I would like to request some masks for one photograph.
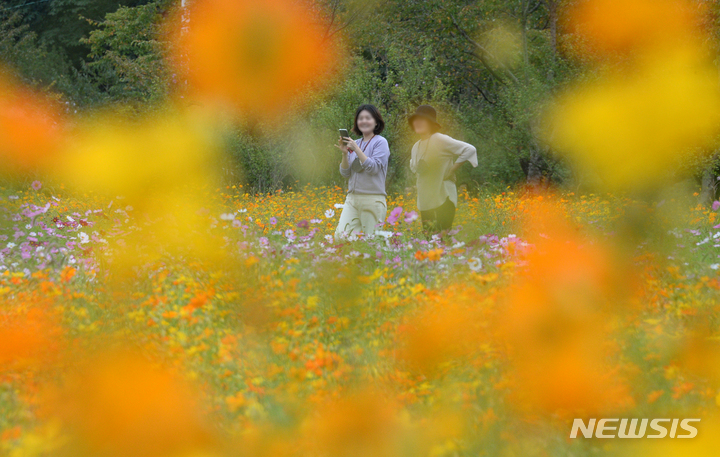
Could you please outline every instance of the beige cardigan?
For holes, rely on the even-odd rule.
[[[474,168],[478,166],[477,151],[474,146],[454,139],[447,135],[436,133],[426,140],[420,140],[413,146],[410,164],[411,171],[417,175],[417,205],[419,210],[424,211],[434,209],[442,205],[449,198],[456,207],[457,205],[457,188],[454,180],[444,180],[445,175],[455,163],[470,162]]]

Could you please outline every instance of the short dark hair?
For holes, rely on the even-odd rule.
[[[373,117],[376,122],[376,126],[374,130],[374,134],[378,135],[383,131],[385,127],[385,123],[377,107],[371,104],[364,104],[359,107],[356,112],[354,119],[354,125],[352,130],[355,134],[360,135],[362,134],[358,127],[358,118],[361,112],[366,111]]]

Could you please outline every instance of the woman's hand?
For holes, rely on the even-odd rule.
[[[348,137],[345,137],[340,140],[346,143],[347,148],[353,151],[357,152],[361,151],[359,146],[357,144],[353,139]]]
[[[344,139],[340,139],[336,145],[334,146],[343,152],[343,154],[347,155],[349,151],[348,146],[343,140]]]
[[[449,168],[445,174],[444,179],[444,180],[449,181],[447,180],[455,182],[456,180],[456,172],[460,167],[463,163],[457,163],[453,165],[453,166]]]

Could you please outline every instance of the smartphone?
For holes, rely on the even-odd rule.
[[[341,138],[351,137],[350,136],[349,131],[346,129],[339,129],[339,133]]]

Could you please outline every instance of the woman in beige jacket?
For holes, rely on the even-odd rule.
[[[435,108],[422,104],[409,119],[410,126],[421,139],[413,145],[410,167],[417,177],[417,204],[425,231],[429,233],[436,233],[451,229],[457,204],[457,189],[455,181],[455,172],[467,161],[474,167],[478,165],[476,148],[468,143],[461,142],[439,132],[441,126],[437,121]]]

